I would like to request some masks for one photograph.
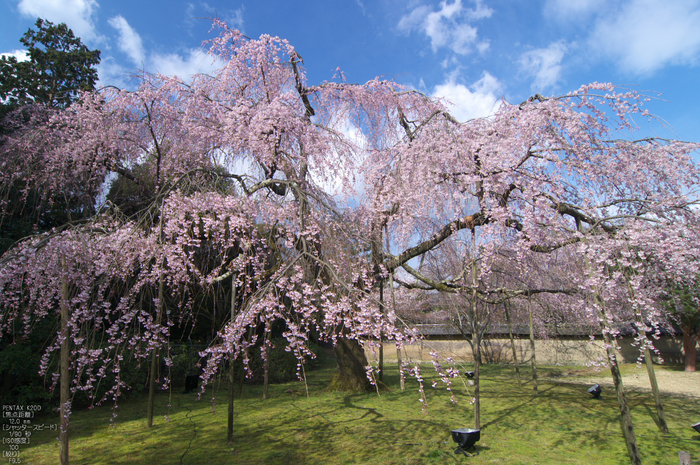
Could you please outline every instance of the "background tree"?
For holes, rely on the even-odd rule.
[[[28,61],[19,61],[13,56],[0,56],[0,101],[2,101],[0,117],[5,116],[8,112],[29,104],[38,104],[51,108],[65,108],[79,97],[81,92],[94,90],[98,78],[96,67],[100,61],[100,50],[89,50],[64,22],[57,24],[41,19],[36,19],[36,30],[30,28],[19,41],[27,48]]]
[[[683,335],[684,364],[686,372],[692,372],[696,371],[697,356],[697,344],[700,339],[700,306],[696,290],[696,283],[694,280],[689,283],[682,283],[673,285],[669,290],[667,297],[667,306],[673,321],[681,331]]]
[[[36,19],[36,30],[30,28],[19,41],[27,48],[28,61],[19,61],[13,56],[0,56],[0,146],[4,146],[4,156],[0,163],[0,203],[4,204],[0,212],[0,254],[8,249],[13,242],[36,231],[44,231],[89,214],[92,206],[81,192],[57,191],[49,198],[44,194],[42,186],[29,187],[17,179],[10,180],[7,176],[7,171],[20,168],[26,176],[31,176],[32,170],[41,169],[41,164],[18,166],[15,162],[25,148],[16,142],[26,137],[37,127],[46,123],[54,112],[65,108],[77,100],[82,92],[94,90],[97,79],[96,67],[100,60],[100,50],[89,50],[63,22],[57,25],[42,19]],[[9,155],[14,150],[20,151],[15,155]]]
[[[58,25],[38,18],[35,30],[30,28],[20,40],[27,49],[28,61],[19,62],[15,57],[0,57],[0,149],[3,153],[0,162],[0,255],[20,239],[61,225],[90,211],[92,206],[69,191],[57,192],[49,198],[44,195],[42,186],[29,186],[17,178],[11,179],[7,176],[10,169],[21,168],[25,175],[40,167],[26,165],[20,168],[15,162],[25,147],[16,143],[27,137],[47,122],[54,113],[60,111],[79,98],[80,92],[93,90],[97,79],[96,66],[99,62],[100,51],[90,51],[64,23]],[[2,381],[3,401],[23,404],[38,403],[45,405],[51,404],[52,396],[46,389],[45,382],[38,374],[42,354],[57,329],[57,319],[31,322],[34,329],[30,335],[15,325],[6,332],[0,343],[0,372]]]

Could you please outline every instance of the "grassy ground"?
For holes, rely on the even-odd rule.
[[[455,454],[450,429],[473,427],[473,409],[464,386],[454,386],[458,404],[452,404],[445,389],[432,389],[426,380],[428,409],[422,413],[415,380],[408,380],[406,392],[400,392],[396,367],[387,367],[386,382],[393,389],[386,393],[357,395],[323,392],[333,369],[327,368],[309,373],[309,399],[302,382],[271,386],[271,399],[263,400],[260,387],[246,386],[235,404],[235,438],[233,444],[226,444],[227,412],[227,385],[213,385],[202,400],[196,401],[196,394],[173,393],[168,407],[168,393],[161,393],[157,399],[155,426],[146,429],[146,397],[122,402],[114,426],[110,427],[111,407],[77,412],[72,416],[70,453],[72,464],[295,464],[449,464],[456,463],[489,464],[628,464],[629,460],[619,427],[617,403],[613,392],[605,391],[601,399],[593,399],[586,391],[589,385],[570,384],[578,376],[590,377],[593,371],[560,367],[540,368],[539,393],[534,393],[531,382],[518,388],[511,367],[490,365],[482,368],[482,438],[477,444],[479,455],[470,458]],[[656,412],[650,393],[630,392],[629,397],[638,443],[645,463],[678,464],[678,450],[690,451],[694,460],[700,460],[700,436],[689,427],[700,420],[700,399],[677,396],[663,396],[671,434],[663,435],[655,424]],[[58,464],[57,432],[33,432],[31,446],[21,447],[22,464]],[[58,414],[44,419],[44,423],[57,422]],[[426,366],[422,371],[429,378],[431,369]]]

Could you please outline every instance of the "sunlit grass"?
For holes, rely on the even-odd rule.
[[[110,427],[111,407],[75,412],[71,422],[71,464],[98,464],[408,464],[492,463],[513,464],[629,464],[618,420],[618,409],[614,392],[605,390],[601,399],[594,399],[585,392],[589,385],[575,383],[576,376],[591,376],[591,370],[558,367],[540,368],[539,392],[533,392],[531,381],[518,388],[512,367],[489,365],[482,368],[482,436],[477,444],[479,455],[471,458],[455,455],[450,430],[473,426],[473,408],[468,401],[472,397],[461,384],[454,386],[457,404],[451,404],[449,393],[440,387],[433,389],[426,379],[427,411],[421,411],[417,382],[409,378],[406,391],[401,393],[395,366],[386,368],[386,382],[392,390],[380,394],[352,394],[323,392],[334,369],[328,368],[309,373],[309,399],[302,382],[270,386],[271,398],[263,401],[261,387],[245,386],[235,405],[235,435],[233,443],[226,444],[227,412],[227,384],[213,385],[199,402],[195,394],[163,393],[157,397],[155,426],[146,429],[146,397],[121,402],[114,426]],[[700,460],[700,436],[689,427],[700,419],[700,399],[664,395],[665,410],[671,433],[662,435],[655,422],[656,412],[651,394],[630,391],[629,397],[638,443],[645,463],[678,463],[678,450],[694,453],[693,460]],[[58,464],[57,432],[34,432],[31,445],[21,449],[22,464]],[[58,415],[41,420],[47,423],[57,421]],[[429,378],[431,369],[424,367],[424,375]],[[524,369],[524,379],[530,376],[529,370]]]

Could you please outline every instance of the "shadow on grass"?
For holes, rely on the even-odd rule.
[[[485,429],[491,425],[504,421],[512,417],[514,413],[541,398],[542,395],[555,387],[552,386],[542,391],[538,391],[538,393],[534,393],[530,396],[528,400],[520,404],[511,407],[505,410],[499,411],[500,415],[492,420],[481,425],[481,430]]]
[[[586,391],[587,385],[556,380],[541,381],[538,394],[525,387],[518,388],[510,367],[487,366],[482,385],[482,437],[477,445],[480,455],[469,459],[455,455],[450,430],[469,426],[473,413],[468,392],[454,385],[458,405],[450,404],[450,394],[442,389],[430,389],[426,379],[427,411],[421,412],[416,380],[408,380],[406,392],[398,391],[398,374],[386,380],[395,390],[374,394],[338,394],[321,392],[334,369],[309,373],[308,385],[311,395],[307,400],[303,382],[270,386],[271,399],[263,400],[260,386],[245,386],[242,397],[235,399],[234,443],[226,444],[227,416],[227,385],[223,383],[207,391],[216,399],[212,409],[211,395],[196,401],[196,394],[173,393],[169,409],[167,393],[159,394],[156,403],[156,422],[152,429],[145,428],[146,398],[136,398],[120,404],[115,428],[105,428],[113,411],[108,407],[76,413],[71,426],[71,461],[76,464],[263,464],[400,464],[499,463],[575,463],[566,458],[585,458],[588,463],[613,464],[626,454],[619,427],[617,402],[613,390],[605,390],[601,399],[593,399]],[[673,397],[664,399],[671,435],[660,435],[650,394],[631,391],[628,395],[641,449],[647,463],[668,463],[669,454],[676,449],[698,450],[700,436],[690,429],[691,412],[700,412],[699,401]],[[58,447],[52,434],[32,437],[35,448],[51,448],[48,454],[27,454],[26,463],[56,463]]]

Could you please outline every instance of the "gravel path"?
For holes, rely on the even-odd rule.
[[[655,369],[655,373],[660,390],[664,394],[668,394],[688,396],[700,399],[700,371],[689,372],[659,369]],[[588,376],[571,379],[566,379],[569,374],[564,374],[563,377],[552,378],[560,382],[583,384],[601,384],[601,386],[607,386],[612,387],[613,383],[611,375],[608,369],[603,369],[597,373],[586,370]],[[643,367],[634,369],[634,374],[623,374],[623,384],[626,389],[630,389],[651,391],[650,384],[646,368]],[[571,375],[582,374],[580,373],[570,372]]]

